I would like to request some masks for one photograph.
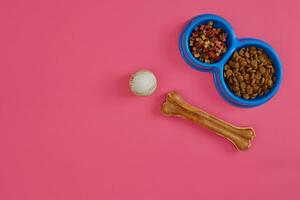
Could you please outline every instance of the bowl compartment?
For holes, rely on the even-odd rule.
[[[235,35],[233,30],[229,23],[224,19],[218,16],[210,14],[203,14],[205,15],[200,15],[193,18],[186,26],[180,35],[179,46],[182,56],[187,63],[194,68],[201,71],[211,71],[213,70],[215,66],[219,65],[226,56],[230,51],[234,45],[235,37]],[[224,30],[227,34],[227,39],[226,44],[227,48],[227,52],[223,54],[221,59],[218,61],[214,63],[209,64],[201,61],[195,58],[192,54],[189,47],[189,39],[192,32],[197,26],[199,26],[203,24],[207,24],[210,20],[214,22],[214,27],[220,28]]]
[[[260,40],[248,38],[244,38],[246,39],[237,40],[236,45],[234,46],[230,56],[228,56],[226,62],[219,66],[219,71],[214,74],[214,78],[217,88],[221,94],[226,100],[235,105],[243,107],[254,107],[262,104],[266,102],[273,97],[278,90],[282,79],[282,68],[281,63],[278,56],[272,47],[266,43]],[[273,86],[268,93],[254,99],[247,100],[243,98],[236,96],[230,89],[225,81],[224,74],[223,76],[224,71],[224,67],[235,51],[239,51],[242,47],[248,47],[253,46],[264,49],[264,51],[272,61],[275,68],[275,74],[276,80]]]

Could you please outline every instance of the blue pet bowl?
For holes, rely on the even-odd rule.
[[[275,94],[278,90],[282,80],[282,65],[280,60],[276,52],[271,46],[264,42],[260,40],[252,38],[246,38],[238,39],[235,35],[234,31],[230,24],[224,19],[216,15],[210,14],[204,14],[195,17],[187,24],[180,35],[179,46],[180,52],[186,63],[196,70],[207,72],[211,72],[213,74],[216,87],[222,97],[230,103],[236,106],[247,108],[258,106],[265,103],[271,99]],[[224,67],[227,62],[235,51],[248,46],[255,46],[259,48],[262,48],[272,61],[274,66],[276,70],[275,74],[276,80],[273,86],[268,93],[262,96],[252,99],[247,100],[235,95],[226,84],[223,74],[224,74]],[[227,45],[227,52],[221,56],[223,57],[219,61],[210,64],[202,62],[196,59],[191,53],[189,46],[189,38],[193,30],[198,26],[202,24],[206,24],[210,21],[213,21],[215,27],[223,29],[228,35],[226,43]]]

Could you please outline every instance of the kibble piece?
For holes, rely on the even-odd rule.
[[[235,94],[240,97],[241,96],[242,96],[240,92],[236,92]]]
[[[259,89],[259,86],[254,86],[253,88],[256,93]]]
[[[273,85],[273,81],[270,79],[269,79],[267,84],[269,84],[267,85],[271,88]]]
[[[236,62],[234,66],[235,68],[239,68],[240,66],[238,62]]]
[[[257,67],[258,63],[257,60],[252,60],[251,63],[252,66]]]
[[[241,48],[239,52],[237,53],[238,52],[234,52],[240,55],[243,56],[244,56],[245,51],[244,53],[245,49],[245,48]]]
[[[272,73],[275,73],[275,69],[274,66],[271,70]]]
[[[237,92],[240,91],[240,88],[236,86],[236,87],[233,88],[233,91]]]
[[[252,63],[250,62],[252,61],[248,58],[246,58],[247,65],[248,64]]]
[[[235,58],[239,57],[239,53],[238,52],[234,52],[233,57],[233,59],[237,59]],[[233,62],[232,61],[232,63],[233,63]]]
[[[250,77],[249,74],[244,74],[244,77],[243,77],[245,81],[248,81]]]
[[[259,68],[260,73],[263,74],[266,72],[266,68],[262,66]]]
[[[243,76],[242,75],[238,75],[237,78],[239,82],[242,82],[243,80]]]
[[[253,55],[258,55],[255,53],[257,53],[255,49],[250,49],[250,54]]]
[[[233,79],[235,83],[238,83],[238,81],[236,77],[233,78]]]
[[[268,89],[268,85],[265,84],[265,86],[264,84],[262,88],[264,92],[265,91]]]
[[[245,89],[246,87],[246,86],[245,82],[241,82],[240,85],[241,89]]]
[[[258,71],[255,76],[256,79],[260,79],[261,77],[261,75]]]
[[[243,67],[247,65],[247,63],[246,59],[242,59],[244,60],[240,59],[240,65]]]
[[[246,58],[250,58],[250,54],[247,52],[246,51],[245,56]]]
[[[249,99],[250,98],[248,94],[244,94],[243,96],[245,99]]]
[[[247,90],[247,94],[250,95],[253,93],[253,88],[251,88]]]

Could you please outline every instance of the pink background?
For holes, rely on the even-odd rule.
[[[159,0],[50,0],[1,0],[0,5],[0,195],[0,200],[145,200],[254,199],[300,199],[300,149],[299,140],[300,91],[299,34],[300,4],[298,0],[255,0],[251,1],[229,0],[225,1]],[[188,67],[178,52],[178,36],[186,21],[196,14],[214,13],[224,17],[231,23],[239,37],[256,37],[266,41],[276,49],[283,62],[284,80],[278,94],[269,102],[261,107],[250,109],[237,108],[225,102],[217,92],[210,74],[198,72]],[[237,152],[230,143],[206,130],[181,119],[164,117],[159,111],[166,92],[177,89],[186,99],[205,110],[237,125],[252,125],[256,130],[257,136],[250,150],[243,153]],[[132,96],[128,89],[129,74],[140,68],[152,69],[157,76],[159,85],[154,95],[144,98]]]

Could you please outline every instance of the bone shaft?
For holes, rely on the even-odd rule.
[[[241,150],[245,150],[249,148],[250,143],[254,136],[253,130],[250,128],[245,128],[237,127],[229,123],[219,119],[218,118],[207,113],[198,108],[193,106],[185,101],[176,93],[170,93],[167,98],[167,102],[166,103],[165,108],[172,108],[167,113],[183,117],[183,118],[188,119],[199,125],[200,125],[231,141],[237,148]]]
[[[183,109],[185,111],[181,113],[183,116],[183,117],[191,120],[194,122],[207,128],[222,136],[227,138],[228,137],[232,139],[238,138],[238,134],[233,135],[240,130],[225,122],[213,116],[212,116],[205,112],[200,110],[197,111],[192,113],[190,111]]]

